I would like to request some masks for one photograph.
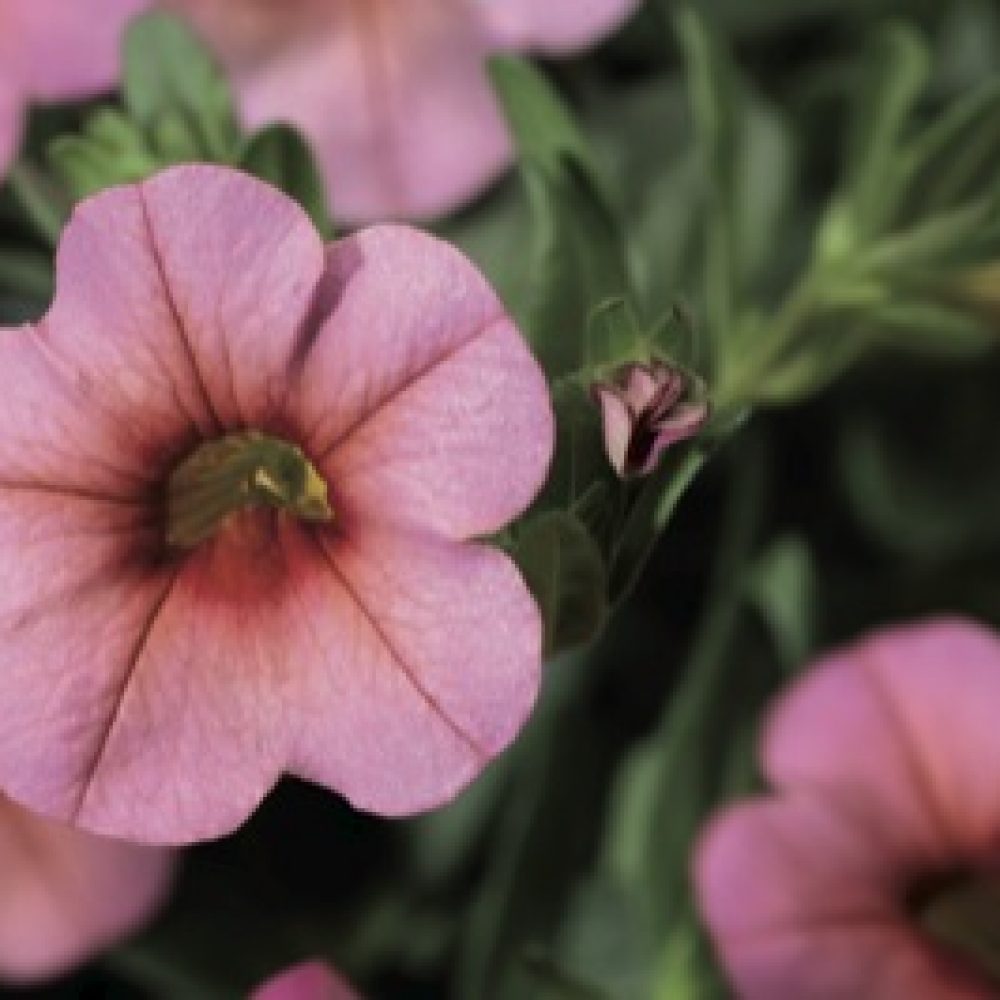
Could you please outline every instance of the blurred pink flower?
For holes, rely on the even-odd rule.
[[[0,980],[22,983],[59,975],[107,947],[148,920],[165,897],[172,871],[172,852],[100,838],[45,820],[0,797],[0,927]]]
[[[309,962],[298,965],[275,976],[260,986],[251,995],[250,1000],[359,1000],[359,996],[343,978],[333,972],[325,965],[319,962]]]
[[[601,408],[605,446],[609,460],[619,476],[625,478],[647,475],[655,469],[665,449],[696,435],[709,417],[708,402],[692,397],[692,377],[679,368],[655,360],[648,364],[629,363],[619,368],[607,379],[594,384],[592,392]]]
[[[119,40],[127,19],[148,5],[149,0],[0,0],[0,176],[16,154],[24,107],[31,101],[49,102],[92,96],[113,86],[117,77]]]
[[[484,189],[512,160],[510,141],[485,72],[484,61],[494,51],[514,49],[560,54],[583,48],[615,29],[639,4],[639,0],[283,0],[162,0],[165,6],[185,13],[214,45],[235,78],[247,124],[254,127],[277,120],[293,121],[311,140],[325,172],[336,217],[346,221],[437,216],[464,203]]]
[[[792,997],[819,1000],[981,1000],[998,995],[985,965],[974,960],[977,898],[991,914],[995,948],[999,899],[994,894],[1000,866],[1000,755],[1000,638],[983,627],[957,620],[940,620],[882,632],[823,660],[778,703],[766,729],[762,755],[764,772],[780,795],[727,809],[709,827],[696,854],[695,875],[701,906],[723,962],[742,998],[758,1000]]]
[[[0,747],[0,789],[38,810],[92,830],[146,842],[179,843],[221,835],[239,825],[284,771],[338,790],[359,808],[396,816],[433,807],[457,793],[513,738],[531,709],[539,680],[541,629],[537,608],[512,562],[493,547],[467,541],[494,533],[529,504],[544,479],[552,448],[553,420],[544,376],[487,283],[459,252],[432,237],[397,226],[376,227],[325,247],[305,215],[284,194],[224,167],[192,166],[168,170],[145,184],[108,191],[78,207],[59,248],[55,303],[42,322],[0,337],[4,434],[0,435]]]

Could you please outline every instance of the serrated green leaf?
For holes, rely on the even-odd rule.
[[[239,166],[255,176],[274,185],[298,202],[311,218],[324,238],[333,238],[333,226],[328,209],[324,181],[307,142],[295,128],[279,123],[260,130],[248,139],[239,157]]]

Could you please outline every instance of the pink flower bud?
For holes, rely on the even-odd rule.
[[[679,368],[660,361],[647,364],[632,363],[619,367],[608,380],[595,383],[592,392],[601,409],[606,450],[611,463],[621,478],[647,475],[655,469],[663,452],[674,444],[693,437],[707,421],[709,410],[708,401],[690,398],[695,387],[693,377]]]

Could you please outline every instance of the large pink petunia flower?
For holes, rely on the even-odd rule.
[[[112,87],[117,77],[119,61],[119,40],[127,19],[147,6],[151,0],[0,0],[0,177],[13,158],[20,135],[22,112],[30,101],[55,101],[91,96]]]
[[[983,628],[963,621],[941,620],[884,631],[822,661],[777,706],[766,730],[762,756],[765,773],[780,795],[730,808],[711,824],[696,855],[695,874],[702,910],[739,995],[750,1000],[790,997],[829,1000],[982,1000],[997,996],[1000,844],[1000,730],[995,722],[1000,701],[1000,638]]]
[[[349,221],[433,217],[459,206],[483,190],[512,160],[510,141],[486,75],[484,63],[490,53],[508,48],[558,54],[581,49],[616,28],[640,0],[270,0],[162,0],[165,6],[186,14],[218,50],[234,77],[247,123],[254,127],[276,120],[293,121],[309,136],[324,169],[336,217]]]
[[[97,953],[148,920],[163,901],[172,874],[172,852],[101,838],[45,820],[0,797],[0,980],[23,983],[59,975]]]
[[[553,444],[553,423],[545,378],[491,289],[464,256],[435,238],[401,227],[372,228],[325,248],[303,212],[281,193],[242,174],[214,166],[172,168],[143,185],[113,189],[81,205],[67,227],[58,253],[56,302],[38,326],[4,332],[1,342],[3,432],[0,445],[0,789],[38,810],[92,830],[147,842],[178,843],[221,835],[239,825],[283,772],[339,790],[359,808],[394,815],[431,808],[452,796],[513,738],[533,704],[539,679],[541,630],[538,612],[517,570],[504,554],[468,539],[491,534],[528,506],[544,479]]]
[[[358,995],[345,980],[320,962],[306,962],[280,973],[268,980],[253,992],[248,1000],[359,1000]]]

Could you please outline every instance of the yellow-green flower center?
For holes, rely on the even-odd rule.
[[[213,535],[229,515],[248,508],[265,507],[281,509],[305,521],[330,521],[333,517],[325,482],[301,449],[283,440],[253,431],[232,434],[202,443],[177,467],[169,478],[167,490],[167,543],[178,548],[192,548]]]

